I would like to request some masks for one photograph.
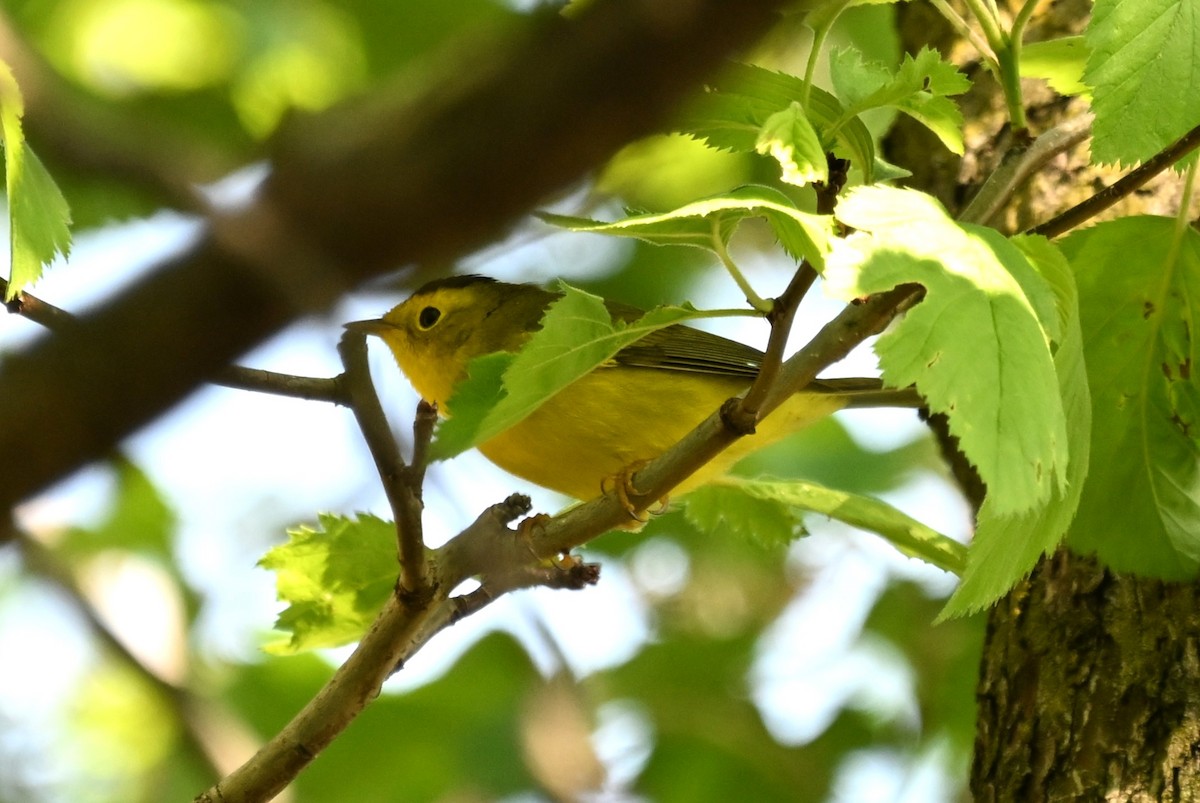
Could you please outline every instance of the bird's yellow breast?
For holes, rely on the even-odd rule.
[[[561,391],[520,423],[480,445],[480,450],[493,462],[512,474],[579,500],[600,495],[602,483],[632,465],[658,457],[733,396],[746,389],[746,380],[694,373],[623,367],[597,369]],[[690,477],[672,492],[677,496],[727,472],[738,459],[842,407],[845,403],[833,395],[800,394],[766,419],[754,435],[747,435]]]

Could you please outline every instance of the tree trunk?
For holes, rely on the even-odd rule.
[[[979,705],[971,788],[976,801],[1200,801],[1200,583],[1178,584],[1114,574],[1092,560],[1063,551],[1044,560],[990,615],[977,694]]]

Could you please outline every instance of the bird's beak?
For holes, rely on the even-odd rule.
[[[349,332],[360,333],[364,335],[379,335],[389,329],[393,328],[391,324],[382,319],[370,319],[366,320],[355,321],[344,324],[344,328]]]

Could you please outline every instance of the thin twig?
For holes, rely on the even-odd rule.
[[[428,402],[422,399],[418,404],[413,424],[413,451],[410,465],[408,469],[413,484],[417,487],[423,487],[424,478],[429,459],[429,447],[438,418],[438,409],[436,404]]]
[[[406,594],[417,595],[425,593],[429,587],[421,517],[422,504],[420,484],[414,485],[413,480],[423,478],[423,469],[414,477],[402,457],[371,379],[367,359],[366,332],[358,328],[347,326],[338,346],[345,368],[342,378],[356,419],[373,458],[391,508],[397,531],[397,547],[400,572],[399,588]],[[431,433],[432,427],[421,423],[427,416],[419,413],[413,431]]]
[[[1007,154],[999,168],[992,173],[960,215],[960,220],[984,225],[989,223],[1009,202],[1019,187],[1054,157],[1083,141],[1090,133],[1093,115],[1088,112],[1071,119],[1039,136],[1029,147],[1011,151]]]
[[[328,378],[300,376],[240,366],[230,366],[223,370],[211,381],[215,384],[236,389],[310,401],[320,401],[348,407],[349,401],[339,377]]]
[[[1089,198],[1048,221],[1029,229],[1028,233],[1054,238],[1088,221],[1136,190],[1156,175],[1169,167],[1200,145],[1200,125],[1190,131],[1174,143],[1108,187],[1104,188]]]
[[[818,276],[817,271],[807,260],[803,260],[783,293],[773,301],[767,316],[772,328],[767,348],[756,379],[741,401],[727,411],[727,423],[736,430],[750,432],[760,416],[760,408],[776,378],[798,308]],[[839,196],[848,179],[849,161],[827,153],[828,180],[815,185],[818,214],[832,215]]]
[[[21,292],[5,305],[8,312],[12,314],[17,314],[52,331],[58,331],[70,326],[75,322],[74,315],[60,308],[27,293]],[[6,295],[9,285],[5,279],[0,278],[0,296]]]
[[[212,379],[212,383],[232,388],[311,401],[321,401],[347,406],[348,400],[338,378],[306,377],[239,366],[229,366]],[[64,331],[77,323],[77,318],[69,312],[26,292],[22,292],[6,305],[8,312],[19,315],[54,332]],[[7,281],[0,277],[0,297],[4,294],[8,286]]]
[[[761,407],[778,375],[784,352],[800,302],[817,278],[817,273],[808,262],[804,261],[798,267],[784,293],[775,299],[768,317],[771,327],[771,332],[766,350],[757,376],[749,389],[739,402],[727,411],[727,423],[737,430],[750,433],[759,418]]]

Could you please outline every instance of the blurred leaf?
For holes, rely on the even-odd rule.
[[[88,788],[78,790],[78,799],[100,800],[97,790],[105,790],[107,800],[142,800],[139,790],[170,757],[178,736],[179,724],[169,703],[130,668],[122,664],[102,663],[84,676],[71,701],[67,718],[70,753],[82,762],[81,772],[88,778]]]
[[[153,556],[169,566],[173,563],[172,542],[177,523],[175,514],[148,475],[130,461],[122,458],[113,461],[116,484],[112,495],[113,503],[106,516],[93,528],[74,528],[66,533],[60,546],[64,552],[77,556],[87,556],[114,549],[122,549]]]
[[[826,274],[826,287],[833,295],[848,300],[913,282],[925,287],[926,297],[875,344],[886,383],[900,388],[915,383],[932,410],[948,414],[950,428],[987,485],[989,498],[998,515],[1011,515],[1045,504],[1053,488],[1064,489],[1067,458],[1066,423],[1045,324],[1057,322],[1052,291],[1019,250],[992,230],[958,225],[931,197],[909,190],[857,187],[838,206],[837,218],[857,232],[835,243]]]
[[[1072,268],[1057,247],[1042,237],[1016,237],[1013,242],[1024,251],[1055,291],[1062,335],[1055,351],[1054,362],[1067,423],[1069,463],[1066,470],[1067,484],[1065,489],[1055,488],[1047,505],[1022,514],[1005,516],[996,514],[989,501],[985,500],[977,518],[977,525],[968,556],[968,565],[961,584],[947,604],[939,619],[962,615],[989,607],[1031,570],[1042,555],[1051,552],[1063,539],[1077,511],[1091,460],[1092,422],[1091,397],[1084,361],[1083,337],[1080,325],[1079,299]]]
[[[1196,345],[1195,300],[1200,297],[1200,234],[1167,218],[1145,216],[1118,219],[1075,232],[1061,243],[1077,278],[1083,343],[1094,413],[1091,468],[1067,542],[1076,550],[1097,554],[1110,568],[1172,579],[1195,578],[1200,564],[1200,383],[1195,367],[1200,363],[1200,350]]]
[[[24,100],[11,70],[5,62],[0,61],[0,141],[3,145],[6,175],[6,191],[10,236],[10,269],[4,301],[10,301],[41,278],[43,269],[58,255],[66,256],[71,245],[70,211],[59,189],[39,159],[25,141],[21,120],[24,114]]]
[[[627,206],[657,211],[677,208],[695,199],[713,195],[754,180],[753,160],[745,155],[715,150],[690,137],[675,134],[653,136],[630,144],[617,153],[607,164],[596,182],[597,192],[619,196]]]
[[[1092,87],[1092,108],[1096,116],[1093,126],[1092,161],[1101,164],[1133,165],[1152,156],[1200,124],[1200,104],[1178,102],[1180,87],[1193,86],[1200,57],[1200,36],[1196,36],[1196,21],[1200,6],[1195,0],[1143,0],[1134,4],[1117,0],[1096,0],[1085,37],[1089,53],[1083,81]]]
[[[524,700],[543,683],[523,649],[509,635],[493,634],[480,639],[442,678],[403,694],[384,692],[335,740],[293,784],[296,803],[322,803],[333,800],[378,803],[443,800],[469,796],[496,799],[535,787],[523,761],[517,725]],[[264,737],[278,732],[330,677],[330,668],[314,656],[295,656],[244,668],[225,696]]]
[[[891,583],[875,604],[864,627],[864,633],[876,633],[901,650],[912,667],[920,716],[922,741],[928,741],[943,733],[950,736],[956,749],[964,758],[970,754],[975,738],[975,690],[986,622],[982,615],[930,626],[943,600],[931,598],[915,584],[904,582]]]
[[[289,542],[273,548],[258,562],[261,567],[275,572],[278,599],[289,604],[276,620],[276,628],[291,635],[266,645],[267,652],[286,654],[317,648],[338,646],[357,640],[372,622],[392,592],[398,575],[395,525],[370,515],[360,514],[357,520],[321,513],[317,530],[304,525],[288,530]]]
[[[611,699],[634,698],[644,706],[654,729],[654,749],[633,790],[657,801],[824,800],[833,770],[824,751],[782,746],[769,734],[748,694],[748,673],[757,634],[752,632],[733,639],[697,639],[678,634],[646,648],[630,661],[595,680]]]

